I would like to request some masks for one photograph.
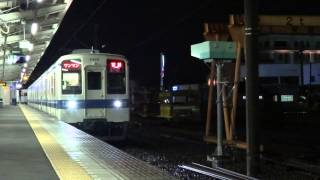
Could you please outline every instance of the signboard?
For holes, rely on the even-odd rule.
[[[207,41],[200,43],[192,45],[191,46],[191,56],[198,58],[202,60],[212,59],[217,60],[228,60],[235,59],[236,57],[236,46],[235,42],[223,41]]]
[[[107,66],[108,72],[113,73],[123,73],[125,70],[125,65],[123,61],[122,60],[112,59],[108,59],[107,62],[108,63]]]

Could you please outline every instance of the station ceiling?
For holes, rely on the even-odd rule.
[[[35,68],[50,43],[71,3],[72,0],[0,0],[0,43],[1,47],[0,52],[0,81],[27,81],[27,79]],[[33,23],[37,23],[37,32],[34,34],[30,31]]]

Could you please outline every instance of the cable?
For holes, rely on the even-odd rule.
[[[83,24],[73,32],[70,38],[66,41],[65,42],[55,53],[55,55],[57,55],[57,53],[63,49],[73,40],[77,33],[85,27],[88,23],[96,14],[104,5],[107,1],[108,0],[103,0],[99,5],[89,16]],[[37,73],[34,75],[36,76],[39,76],[39,74],[41,75],[45,70],[46,69],[40,70],[42,71],[38,70],[38,65],[34,70],[30,76],[31,77],[33,78],[34,74],[35,73]],[[28,81],[26,84],[28,84],[27,86],[31,83],[33,83]],[[36,70],[41,72],[39,73],[34,72],[36,71]],[[56,56],[51,56],[51,57],[55,57]],[[41,62],[41,58],[39,62]],[[34,77],[36,78],[38,77]]]
[[[81,26],[75,30],[71,37],[65,42],[67,43],[63,43],[65,44],[60,48],[59,48],[58,52],[59,51],[64,48],[71,42],[78,32],[84,28],[88,23],[96,14],[103,6],[107,1],[108,0],[103,0],[103,2],[101,2],[99,6],[93,11],[95,12],[92,12],[85,22],[86,23],[81,24]]]

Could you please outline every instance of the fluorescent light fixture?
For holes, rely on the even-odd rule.
[[[22,40],[20,41],[19,42],[19,48],[24,49],[29,49],[27,50],[32,51],[34,47],[34,45],[30,42],[27,40]]]
[[[33,22],[31,26],[31,34],[34,35],[37,33],[38,29],[38,23]]]
[[[59,26],[59,24],[57,23],[53,24],[52,27],[53,29],[57,29]]]
[[[21,89],[22,88],[22,84],[18,83],[16,85],[16,89]]]
[[[43,2],[43,0],[37,0],[37,3],[39,3]]]
[[[33,51],[34,47],[35,46],[31,43],[29,43],[28,49],[29,51]]]
[[[25,60],[26,58],[27,63],[31,58],[31,56],[30,55],[26,55]]]
[[[22,40],[20,41],[19,42],[19,48],[24,49],[28,49],[30,42],[27,40]]]

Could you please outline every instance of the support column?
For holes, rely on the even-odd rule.
[[[216,100],[217,106],[217,145],[216,154],[218,157],[219,160],[223,154],[223,148],[222,150],[223,142],[223,126],[222,107],[222,86],[221,79],[222,81],[221,75],[221,71],[222,65],[219,61],[216,65],[217,75],[217,102]]]
[[[258,60],[256,55],[257,49],[257,34],[256,36],[257,13],[256,11],[257,7],[256,0],[244,0],[245,24],[245,46],[246,54],[245,52],[246,68],[246,122],[246,139],[248,148],[247,149],[247,176],[256,176],[258,153],[258,145],[257,141],[258,137],[257,121],[258,121],[257,115],[258,107],[257,109],[258,103]]]

